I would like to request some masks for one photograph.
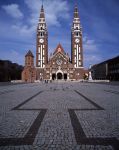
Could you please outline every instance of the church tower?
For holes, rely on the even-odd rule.
[[[34,57],[30,49],[27,54],[25,56],[25,67],[34,67]]]
[[[22,81],[27,82],[34,82],[36,79],[36,70],[34,66],[34,57],[31,51],[29,50],[25,56],[25,66],[22,72]]]
[[[74,12],[73,25],[72,23],[71,34],[71,59],[72,63],[74,66],[74,68],[82,68],[83,66],[83,55],[82,40],[82,30],[81,28],[79,15],[77,6],[75,6]]]
[[[38,25],[37,30],[37,38],[36,45],[37,43],[36,48],[36,67],[39,68],[44,68],[48,62],[48,33],[45,19],[45,15],[43,6],[42,4],[41,9]]]

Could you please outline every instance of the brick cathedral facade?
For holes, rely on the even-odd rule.
[[[31,51],[29,51],[25,57],[25,65],[24,69],[22,73],[22,80],[28,82],[33,82],[36,80],[78,80],[83,79],[85,73],[83,65],[83,56],[82,37],[82,29],[80,24],[80,20],[77,6],[75,6],[74,13],[73,23],[71,29],[71,61],[68,53],[66,53],[61,44],[58,44],[56,48],[50,57],[48,59],[48,32],[46,23],[45,19],[45,15],[43,6],[42,4],[40,15],[38,24],[37,28],[37,32],[36,51],[36,67],[34,67],[34,57]]]

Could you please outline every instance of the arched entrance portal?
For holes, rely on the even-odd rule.
[[[62,76],[63,78],[62,73],[58,72],[60,73],[57,73],[57,78],[58,80],[62,80]]]
[[[67,75],[68,74],[64,73],[64,80],[67,80]]]
[[[56,74],[54,74],[56,73],[52,74],[52,80],[55,80],[56,78]]]

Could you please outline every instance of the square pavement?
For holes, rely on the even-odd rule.
[[[39,83],[21,84],[0,86],[0,150],[114,150],[119,150],[119,85],[109,84],[82,83],[77,82],[55,82],[46,84],[44,83]]]

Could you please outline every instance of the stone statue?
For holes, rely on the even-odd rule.
[[[94,79],[92,79],[91,68],[92,66],[90,64],[89,69],[89,76],[88,80],[90,81]]]

